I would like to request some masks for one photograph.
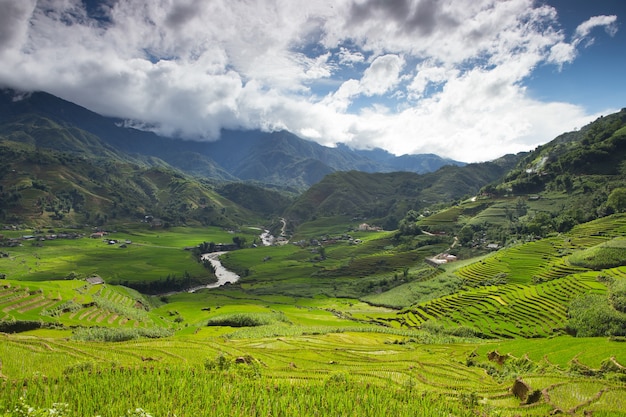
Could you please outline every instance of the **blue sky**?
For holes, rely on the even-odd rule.
[[[559,100],[580,105],[589,113],[601,113],[610,109],[620,109],[626,107],[626,79],[624,72],[626,65],[626,2],[622,0],[550,0],[546,2],[558,10],[560,23],[566,33],[570,36],[574,33],[577,26],[591,16],[610,15],[617,15],[617,32],[612,36],[608,36],[603,28],[597,28],[592,31],[593,42],[589,46],[582,48],[576,59],[560,68],[548,65],[539,67],[528,80],[527,84],[532,95],[542,100]]]
[[[105,115],[123,118],[130,125],[188,139],[218,141],[221,129],[288,130],[302,137],[331,147],[340,142],[358,149],[382,148],[396,154],[432,153],[467,162],[491,160],[505,154],[531,150],[559,135],[626,106],[626,85],[622,74],[626,63],[626,2],[619,0],[250,0],[0,0],[0,85],[25,91],[44,90]]]

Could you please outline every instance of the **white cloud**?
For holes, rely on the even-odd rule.
[[[599,27],[604,27],[606,32],[611,36],[614,36],[617,32],[617,27],[616,22],[618,17],[614,15],[609,16],[603,15],[601,16],[594,16],[590,18],[586,21],[581,24],[577,27],[575,32],[576,38],[583,38],[589,35],[592,29]]]
[[[426,61],[419,64],[416,69],[417,73],[407,88],[410,93],[409,97],[413,99],[418,99],[424,96],[426,89],[430,86],[437,86],[444,83],[458,74],[458,71],[453,69],[448,69],[431,61]]]
[[[163,133],[203,139],[216,139],[221,128],[286,129],[327,145],[342,141],[355,147],[381,146],[396,153],[432,152],[466,161],[483,160],[530,148],[563,132],[565,120],[578,127],[591,117],[576,105],[538,101],[529,97],[523,85],[538,65],[572,63],[583,40],[589,40],[593,28],[602,27],[612,36],[617,29],[616,16],[596,16],[579,25],[569,42],[559,25],[556,9],[530,0],[320,0],[260,0],[256,2],[183,0],[132,0],[102,1],[97,19],[89,15],[79,0],[0,0],[0,84],[26,90],[45,90],[104,114],[127,118],[159,129]]]
[[[367,70],[366,69],[360,84],[360,89],[366,96],[381,95],[386,93],[398,84],[401,70],[404,65],[404,61],[400,56],[394,55],[384,55],[375,59]]]
[[[339,54],[339,63],[343,65],[347,65],[351,66],[356,63],[360,63],[365,61],[364,55],[360,52],[356,51],[352,51],[345,47],[341,47]]]
[[[36,0],[26,0],[22,1],[6,0],[0,0],[0,54],[16,46],[18,46],[24,42],[28,28],[28,19],[32,13],[36,4]]]
[[[443,91],[402,112],[391,117],[370,114],[362,119],[368,124],[359,127],[369,134],[371,146],[382,146],[398,154],[411,153],[434,153],[465,161],[484,161],[494,159],[507,153],[515,153],[521,150],[529,150],[564,131],[568,127],[580,126],[591,120],[578,107],[564,103],[545,104],[526,98],[522,87],[514,85],[483,70],[474,70],[447,82]],[[406,139],[401,142],[395,140],[398,136]],[[564,121],[569,122],[571,126],[564,126]]]

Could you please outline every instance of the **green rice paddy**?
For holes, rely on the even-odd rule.
[[[325,246],[325,259],[310,245],[254,248],[234,251],[222,258],[225,265],[243,275],[239,283],[221,288],[149,297],[119,285],[87,283],[83,278],[96,274],[106,280],[152,280],[182,272],[208,274],[183,248],[205,241],[229,242],[236,234],[254,242],[254,229],[234,233],[217,229],[144,230],[134,226],[108,235],[119,241],[132,241],[125,248],[92,238],[46,241],[39,247],[26,242],[20,247],[2,248],[9,255],[0,259],[0,272],[7,274],[0,284],[0,386],[0,415],[16,417],[29,408],[47,417],[58,406],[71,416],[198,416],[303,415],[544,416],[557,411],[567,415],[626,416],[626,348],[622,338],[575,338],[566,334],[569,302],[582,294],[608,295],[606,276],[614,280],[626,279],[626,266],[610,264],[602,270],[574,260],[608,248],[622,250],[626,216],[614,215],[544,240],[521,243],[476,260],[433,269],[422,262],[425,255],[441,248],[397,249],[389,232],[360,233],[358,245],[341,239]],[[513,391],[515,379],[520,379],[536,397],[528,406]]]

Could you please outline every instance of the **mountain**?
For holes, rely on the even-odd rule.
[[[577,131],[565,133],[546,144],[525,155],[501,183],[488,188],[488,192],[500,195],[509,193],[520,194],[550,192],[567,194],[570,207],[577,207],[581,212],[576,216],[583,216],[588,220],[606,212],[605,204],[609,194],[614,188],[623,187],[626,176],[626,108],[617,113],[601,117]]]
[[[542,179],[537,183],[547,184],[560,175],[567,173],[573,175],[616,175],[624,172],[623,162],[626,156],[626,107],[619,112],[601,117],[577,131],[565,133],[546,144],[529,153],[527,157],[521,160],[515,171],[509,175],[509,180],[523,183],[525,178],[533,177],[539,175]]]
[[[487,231],[490,227],[504,236],[523,232],[536,235],[566,231],[574,225],[626,209],[626,108],[620,112],[602,117],[577,131],[565,133],[532,151],[503,157],[491,162],[461,166],[447,165],[433,172],[420,175],[411,173],[395,173],[335,172],[309,188],[287,210],[285,216],[297,224],[320,217],[344,215],[363,218],[389,229],[396,228],[405,214],[411,210],[418,212],[442,203],[452,203],[463,198],[480,194],[494,198],[479,201],[462,213],[466,220],[473,218],[469,224],[472,233]],[[386,157],[382,151],[375,151],[372,157],[381,163]]]
[[[0,131],[15,141],[24,141],[44,148],[83,153],[87,152],[102,156],[104,149],[119,158],[135,161],[145,161],[154,156],[189,174],[213,179],[217,181],[253,180],[263,184],[283,186],[303,190],[322,179],[326,175],[333,172],[355,170],[370,172],[408,171],[421,173],[433,171],[447,164],[462,165],[462,163],[432,155],[407,155],[396,157],[382,150],[356,151],[342,145],[332,148],[302,139],[286,131],[274,132],[226,130],[222,132],[220,140],[212,142],[185,140],[160,136],[154,133],[127,127],[125,120],[104,117],[79,106],[43,92],[22,94],[6,89],[0,92]],[[27,137],[20,135],[24,131],[34,133]],[[82,130],[81,134],[75,137],[76,129]],[[40,125],[49,124],[45,129]]]
[[[56,224],[101,226],[113,222],[123,222],[149,219],[154,227],[187,224],[234,227],[258,218],[257,214],[223,197],[210,186],[169,167],[165,164],[140,165],[109,157],[93,158],[81,154],[46,150],[30,144],[3,139],[0,143],[0,223],[23,223],[42,226]],[[281,210],[279,201],[267,197],[263,199],[276,202],[275,210]],[[264,190],[260,189],[255,192],[261,196]]]
[[[386,168],[377,172],[393,172],[397,171],[412,172],[420,174],[429,172],[433,172],[446,165],[451,165],[462,166],[466,164],[464,163],[444,158],[434,154],[404,155],[396,156],[380,148],[376,148],[371,150],[360,150],[354,151],[358,154],[374,161]],[[375,172],[373,171],[363,170],[369,172]]]
[[[413,225],[422,230],[445,231],[458,237],[459,243],[465,247],[484,247],[490,243],[497,248],[511,243],[565,233],[575,226],[616,213],[626,212],[626,108],[617,113],[602,117],[577,131],[564,133],[548,143],[518,156],[518,160],[503,178],[483,187],[476,198],[446,209],[418,213],[423,216],[409,215],[399,222],[409,233],[417,229]]]
[[[141,160],[150,160],[150,157],[156,157],[187,173],[219,180],[233,180],[237,179],[225,171],[204,152],[206,143],[178,140],[159,136],[153,133],[125,127],[123,120],[104,117],[79,106],[46,93],[38,92],[21,95],[12,90],[1,90],[0,95],[0,130],[5,136],[14,133],[9,139],[16,141],[24,141],[32,143],[39,147],[53,150],[74,151],[66,145],[67,135],[63,135],[53,129],[41,130],[36,128],[41,120],[50,121],[66,131],[74,132],[78,129],[97,139],[100,145],[115,153],[117,157],[135,162]],[[26,137],[22,134],[33,131],[33,135]],[[80,141],[78,137],[73,141]]]
[[[418,174],[410,172],[370,173],[356,171],[331,173],[306,191],[285,211],[285,216],[297,225],[317,217],[338,216],[350,216],[358,218],[368,218],[387,229],[396,229],[399,220],[410,210],[418,210],[436,204],[452,202],[461,198],[473,195],[486,185],[503,177],[517,162],[518,158],[512,154],[495,161],[483,163],[470,164],[463,166],[445,166],[432,173]]]

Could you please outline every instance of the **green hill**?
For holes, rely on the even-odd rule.
[[[158,219],[159,226],[186,224],[234,226],[255,218],[254,214],[219,195],[213,188],[168,167],[165,163],[152,160],[150,164],[137,164],[110,157],[96,157],[91,153],[63,152],[46,150],[31,144],[18,143],[5,139],[0,142],[1,187],[0,216],[5,223],[48,224],[88,224],[98,226],[113,222],[140,221],[147,216]]]
[[[2,417],[67,415],[96,416],[248,415],[547,416],[623,416],[626,409],[626,268],[624,261],[626,226],[626,195],[623,145],[624,111],[562,136],[533,151],[487,163],[443,168],[431,174],[331,172],[301,195],[272,191],[247,183],[223,183],[187,176],[156,156],[144,157],[105,145],[100,136],[40,115],[5,122],[0,141],[0,411]],[[201,288],[217,278],[217,268],[199,257],[201,248],[208,251],[220,243],[230,251],[219,256],[222,265],[240,276],[238,281],[216,288]],[[258,235],[266,227],[284,235],[275,245],[263,246]],[[288,161],[278,150],[264,155],[271,161]],[[322,169],[315,160],[292,160]]]
[[[539,147],[524,157],[515,168],[508,173],[504,181],[495,188],[490,188],[489,192],[524,194],[546,191],[560,191],[568,193],[575,200],[581,200],[581,194],[586,194],[585,199],[593,199],[598,195],[596,191],[605,191],[614,187],[615,181],[622,181],[626,172],[623,165],[626,158],[626,109],[622,109],[620,112],[600,118],[577,131],[564,134],[545,145]]]
[[[420,175],[406,172],[382,173],[368,173],[356,171],[332,173],[303,193],[285,212],[285,216],[297,225],[317,217],[346,216],[369,219],[388,230],[398,228],[398,222],[409,210],[419,210],[440,204],[449,204],[459,199],[473,195],[484,186],[501,178],[516,162],[516,156],[508,156],[497,161],[463,166],[445,166],[435,172]]]

